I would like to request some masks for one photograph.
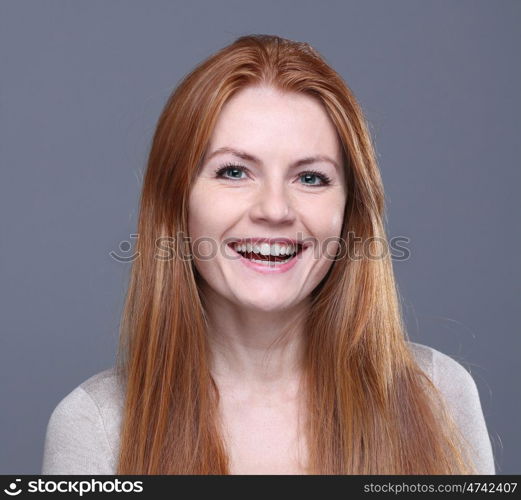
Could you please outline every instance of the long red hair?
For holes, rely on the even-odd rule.
[[[462,437],[446,409],[442,396],[417,364],[408,346],[390,256],[377,259],[366,257],[358,240],[347,237],[350,230],[363,241],[376,237],[386,242],[383,187],[368,127],[359,104],[344,81],[309,44],[268,35],[243,36],[206,59],[184,78],[169,98],[159,118],[150,151],[141,197],[138,225],[137,259],[133,262],[120,329],[120,340],[116,366],[126,389],[116,474],[230,474],[226,447],[218,421],[219,392],[209,370],[210,362],[204,301],[199,289],[199,276],[190,259],[180,257],[188,251],[177,235],[187,235],[187,210],[189,193],[221,108],[234,93],[248,85],[271,85],[283,91],[303,93],[318,100],[332,119],[343,146],[347,196],[341,240],[347,242],[320,284],[314,289],[306,319],[304,370],[307,419],[305,434],[308,452],[308,474],[466,474],[475,472]],[[174,240],[173,259],[157,259],[157,240],[162,237]],[[360,259],[341,258],[355,253]]]

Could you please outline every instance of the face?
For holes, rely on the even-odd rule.
[[[311,97],[295,93],[283,93],[270,87],[247,87],[236,94],[226,103],[220,114],[189,199],[189,234],[194,256],[194,264],[204,281],[201,285],[206,296],[223,298],[245,308],[266,311],[284,310],[305,300],[326,274],[332,264],[343,221],[346,194],[341,145],[335,127],[320,103]],[[255,242],[256,239],[279,239],[305,243],[294,248],[286,244],[270,245],[273,241]],[[245,246],[237,247],[227,244],[233,240],[243,240]],[[299,252],[283,264],[293,250]]]

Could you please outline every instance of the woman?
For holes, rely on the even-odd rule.
[[[181,82],[166,104],[153,139],[142,194],[138,228],[137,258],[133,264],[121,329],[121,342],[116,366],[90,378],[63,399],[50,417],[45,444],[43,474],[495,474],[493,456],[476,386],[470,374],[457,362],[433,348],[409,342],[401,317],[390,257],[376,242],[385,242],[383,188],[366,123],[357,101],[340,76],[308,45],[265,34],[241,37],[203,62]]]

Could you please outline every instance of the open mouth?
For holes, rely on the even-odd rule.
[[[295,247],[283,254],[277,254],[256,252],[245,249],[243,245],[233,243],[229,245],[233,250],[244,258],[256,263],[273,266],[283,264],[289,262],[300,254],[301,254],[304,248],[302,244],[297,244]]]

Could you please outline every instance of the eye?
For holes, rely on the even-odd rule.
[[[241,165],[233,164],[226,164],[216,170],[214,175],[218,178],[233,180],[244,180],[245,178],[240,176],[242,173],[247,174],[247,168]],[[299,174],[299,178],[303,178],[307,181],[302,184],[311,187],[322,187],[331,184],[331,179],[325,174],[315,170],[310,170]],[[312,181],[319,179],[319,184]],[[231,175],[225,175],[229,173]]]
[[[315,179],[319,179],[321,182],[321,184],[309,183],[304,184],[313,187],[318,187],[331,184],[331,180],[328,176],[320,172],[314,170],[310,170],[300,174],[300,177],[309,180],[313,181]]]
[[[240,176],[241,173],[246,173],[246,168],[240,165],[231,164],[227,164],[217,169],[215,172],[216,177],[221,178],[228,179],[243,180]],[[231,172],[232,176],[223,175],[227,172]]]

